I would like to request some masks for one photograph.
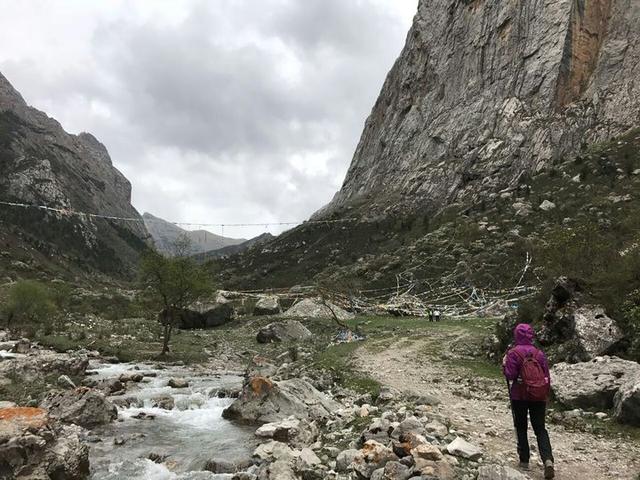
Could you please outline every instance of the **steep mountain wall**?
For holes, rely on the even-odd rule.
[[[330,204],[316,215],[321,217],[351,207],[377,213],[408,208],[435,211],[455,202],[471,202],[517,186],[524,177],[550,167],[557,160],[577,153],[584,144],[610,139],[640,123],[640,3],[633,0],[513,0],[496,2],[487,0],[421,0],[404,50],[389,74],[366,125],[342,188]]]
[[[112,273],[124,273],[130,270],[140,250],[144,249],[148,234],[140,216],[131,204],[131,186],[128,180],[115,168],[105,147],[90,134],[71,135],[64,131],[57,121],[29,106],[4,76],[0,75],[0,200],[41,205],[120,217],[139,219],[139,222],[121,222],[68,216],[31,209],[20,209],[4,206],[0,207],[0,218],[5,236],[11,231],[19,241],[33,246],[37,252],[53,260]]]

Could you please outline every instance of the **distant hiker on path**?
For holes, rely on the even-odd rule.
[[[437,308],[434,313],[433,312],[435,322],[439,322],[440,321],[441,313]]]
[[[434,315],[433,310],[430,309],[429,312],[429,321],[432,322],[434,321]]]
[[[550,376],[547,358],[542,351],[533,346],[535,332],[529,324],[518,324],[514,330],[514,346],[506,354],[503,359],[503,370],[509,389],[513,419],[517,435],[517,448],[521,468],[525,470],[529,469],[530,451],[527,432],[529,415],[537,441],[539,453],[544,465],[544,479],[554,479],[554,461],[549,436],[545,426],[546,405],[550,389]]]

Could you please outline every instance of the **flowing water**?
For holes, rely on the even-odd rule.
[[[92,365],[94,379],[115,378],[126,372],[153,373],[156,377],[145,377],[143,382],[128,390],[124,397],[136,397],[139,405],[129,408],[119,408],[118,421],[92,434],[102,440],[91,444],[90,458],[92,471],[91,480],[206,480],[230,478],[230,475],[216,475],[203,471],[205,463],[211,459],[234,461],[249,458],[255,444],[254,429],[238,426],[222,419],[222,412],[232,400],[215,398],[217,390],[240,386],[242,378],[234,375],[203,376],[182,368],[158,369],[148,365],[121,364],[117,365]],[[175,407],[170,411],[152,407],[152,398],[168,395],[175,399]],[[190,382],[187,389],[175,389],[167,386],[169,378],[185,378]],[[157,464],[148,459],[149,453],[168,457],[163,463]],[[141,413],[156,417],[153,419],[134,419]],[[114,444],[122,439],[126,442],[120,446]]]

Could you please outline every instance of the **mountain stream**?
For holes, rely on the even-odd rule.
[[[216,392],[230,388],[239,389],[243,379],[237,375],[219,374],[205,375],[195,373],[182,367],[166,367],[127,364],[111,365],[97,364],[90,367],[95,380],[117,378],[122,374],[141,373],[145,375],[144,380],[130,388],[120,397],[110,397],[115,400],[135,397],[131,407],[118,407],[118,420],[109,426],[93,431],[90,457],[92,473],[91,480],[213,480],[230,478],[232,475],[218,475],[204,471],[205,463],[213,459],[231,462],[249,458],[255,444],[254,429],[235,425],[222,418],[222,412],[233,400],[225,398],[217,398]],[[153,407],[153,399],[161,396],[171,396],[176,404],[171,411]],[[180,378],[189,381],[189,387],[180,389],[172,388],[167,385],[170,378]],[[165,459],[160,464],[149,459],[150,455]]]

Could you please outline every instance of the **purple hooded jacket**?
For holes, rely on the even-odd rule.
[[[511,400],[525,400],[524,386],[517,381],[523,361],[518,353],[524,357],[537,351],[536,358],[544,371],[546,377],[550,379],[550,375],[547,358],[542,351],[533,346],[533,341],[535,333],[532,327],[528,324],[518,324],[514,330],[514,334],[515,346],[508,351],[505,356],[503,362],[503,372],[508,381],[512,382],[511,393]]]

